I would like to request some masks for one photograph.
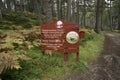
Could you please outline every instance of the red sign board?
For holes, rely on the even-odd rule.
[[[41,26],[41,35],[42,49],[43,53],[47,51],[56,52],[60,52],[65,53],[65,54],[73,52],[75,53],[79,53],[79,43],[80,35],[79,26],[77,24],[71,23],[66,23],[63,21],[57,21],[52,24],[45,24]],[[82,38],[84,33],[84,32],[80,34],[82,34]],[[66,57],[68,55],[64,56]]]

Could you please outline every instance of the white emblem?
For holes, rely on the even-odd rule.
[[[62,28],[63,26],[63,22],[61,21],[57,21],[57,28]]]

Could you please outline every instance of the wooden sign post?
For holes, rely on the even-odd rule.
[[[79,61],[79,46],[80,42],[79,44],[81,38],[84,38],[84,33],[82,30],[80,33],[79,29],[79,25],[72,23],[67,23],[63,21],[57,21],[52,24],[46,24],[42,25],[40,31],[41,29],[41,34],[42,50],[43,54],[45,54],[47,52],[59,52],[64,53],[64,61],[68,61],[68,53],[76,53],[76,61]]]

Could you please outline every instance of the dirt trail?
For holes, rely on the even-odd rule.
[[[117,34],[105,33],[105,37],[104,48],[97,61],[90,64],[91,68],[90,66],[90,71],[86,74],[77,74],[76,76],[76,74],[72,76],[65,80],[120,80],[120,34]]]

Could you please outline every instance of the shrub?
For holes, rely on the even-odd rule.
[[[31,13],[26,13],[28,12],[22,14],[24,15],[19,14],[21,13],[11,12],[9,12],[11,13],[4,13],[3,16],[4,21],[7,21],[8,23],[12,23],[11,25],[13,25],[13,24],[16,25],[22,26],[24,28],[29,29],[27,28],[32,28],[32,25],[39,25],[39,23],[37,19],[38,18],[34,18],[37,17],[35,15]],[[6,29],[8,27],[9,29],[10,24],[9,26],[9,24],[4,24],[0,25],[0,26],[7,25],[7,27],[5,26]]]
[[[28,22],[21,25],[23,25],[23,28],[27,29],[32,28],[32,27],[31,23]]]

